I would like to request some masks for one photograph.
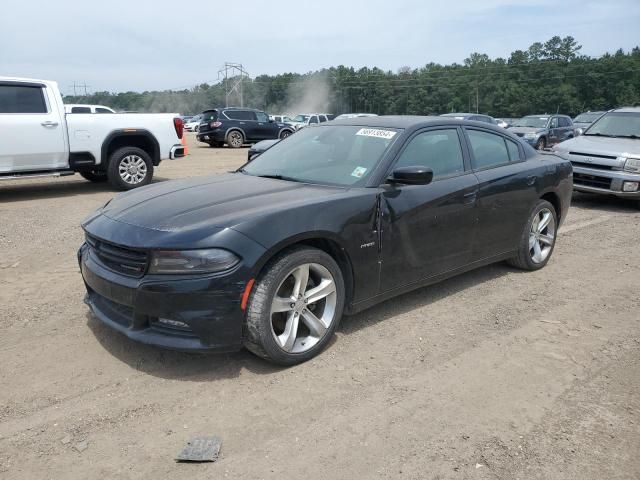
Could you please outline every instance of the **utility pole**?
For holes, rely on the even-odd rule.
[[[478,84],[476,81],[476,113],[479,113],[479,91]]]
[[[87,89],[91,87],[84,82],[82,83],[84,84],[80,84],[75,81],[74,81],[73,85],[69,85],[72,89],[73,87],[74,97],[78,97],[78,90],[83,88],[84,92],[84,96],[87,97],[88,95],[88,91]]]
[[[243,107],[243,82],[245,78],[249,78],[249,74],[244,69],[242,64],[238,63],[225,62],[224,67],[218,71],[218,80],[223,79],[225,90],[225,106],[229,108],[229,99],[232,94],[235,93],[239,96],[240,103],[240,107]]]

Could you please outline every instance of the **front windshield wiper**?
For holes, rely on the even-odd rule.
[[[295,178],[281,175],[279,174],[263,174],[259,175],[254,175],[254,176],[262,178],[266,178],[273,179],[289,181],[298,182],[299,180]]]
[[[598,136],[612,138],[616,138],[620,137],[617,135],[613,135],[600,133],[599,132],[597,133],[586,133],[582,135],[587,136]]]

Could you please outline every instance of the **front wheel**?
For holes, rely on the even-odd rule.
[[[107,171],[108,180],[113,187],[119,190],[128,190],[142,186],[150,183],[153,175],[153,164],[149,155],[142,149],[135,147],[122,147],[111,154]]]
[[[280,133],[279,137],[281,140],[286,138],[292,134],[292,133],[294,133],[289,130],[284,130]]]
[[[508,261],[511,265],[521,269],[533,271],[543,268],[548,262],[554,249],[558,223],[555,208],[548,202],[544,200],[539,200],[532,211],[521,238],[518,247],[517,256]]]
[[[244,142],[244,137],[242,133],[239,131],[235,130],[228,133],[227,138],[227,144],[232,148],[239,148],[243,146]]]
[[[330,340],[338,325],[344,308],[345,292],[343,277],[340,268],[332,257],[323,251],[306,247],[289,250],[276,257],[267,267],[254,286],[247,309],[245,324],[245,346],[253,353],[274,363],[289,366],[309,360],[318,354]]]
[[[90,181],[95,183],[99,183],[106,182],[108,179],[106,171],[102,170],[93,170],[91,171],[85,171],[79,172],[82,177]]]
[[[535,149],[538,150],[544,150],[546,147],[546,139],[543,137],[542,137],[536,142],[535,147]]]

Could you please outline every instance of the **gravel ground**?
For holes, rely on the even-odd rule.
[[[82,301],[84,291],[74,254],[82,241],[80,220],[115,194],[104,185],[95,186],[79,177],[0,183],[0,450],[0,478],[113,478],[270,478],[351,479],[392,478],[429,479],[625,479],[640,478],[640,322],[638,240],[640,236],[640,211],[620,200],[577,195],[549,266],[539,272],[525,273],[496,264],[405,295],[344,320],[335,339],[324,353],[306,364],[287,369],[276,368],[244,352],[228,355],[201,356],[164,351],[132,343],[92,319]],[[230,170],[242,164],[247,151],[198,147],[190,134],[191,156],[160,165],[156,181]],[[223,438],[221,459],[215,464],[177,464],[173,460],[190,436],[213,433]]]

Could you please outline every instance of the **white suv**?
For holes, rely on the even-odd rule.
[[[335,116],[331,114],[319,113],[309,113],[305,114],[300,114],[293,118],[289,123],[292,125],[298,130],[308,125],[323,123],[334,119]]]

